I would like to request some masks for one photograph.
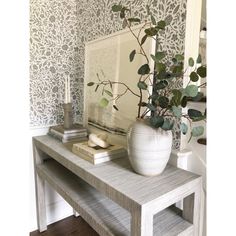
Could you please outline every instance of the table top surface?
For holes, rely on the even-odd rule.
[[[200,178],[200,176],[190,172],[168,165],[167,166],[162,174],[152,177],[146,177],[135,173],[132,169],[127,156],[117,159],[96,165],[94,165],[74,154],[71,151],[72,144],[64,144],[57,140],[47,135],[39,136],[33,138],[35,145],[44,152],[72,171],[87,182],[95,187],[99,190],[99,185],[104,186],[120,193],[124,196],[141,205],[151,201],[183,185]]]

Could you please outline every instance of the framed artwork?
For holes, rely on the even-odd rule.
[[[104,37],[86,43],[85,48],[85,75],[84,86],[85,90],[84,95],[84,124],[98,128],[117,135],[126,135],[129,126],[137,117],[139,98],[133,95],[130,90],[135,93],[140,93],[137,85],[139,78],[139,76],[137,72],[141,65],[145,64],[146,60],[144,56],[139,54],[135,55],[134,60],[130,63],[130,54],[133,50],[140,51],[139,46],[137,41],[128,29],[125,29]],[[151,38],[148,38],[143,45],[144,49],[147,53],[148,57],[155,52],[155,40]],[[97,88],[96,84],[99,80],[103,81],[104,80],[119,83],[111,83],[106,85],[106,90],[112,91],[113,97],[111,97],[101,86]],[[133,32],[136,34],[140,34],[141,39],[144,35],[144,25],[139,25],[132,28]],[[99,102],[104,96],[109,102],[108,106],[104,107],[99,106]],[[96,83],[92,86],[88,86],[86,85],[91,82]],[[123,84],[124,82],[130,89],[129,91]],[[148,83],[152,84],[152,77]],[[119,110],[114,109],[114,104],[118,109]],[[151,95],[151,87],[150,85],[149,90]],[[149,58],[151,63],[153,60]]]

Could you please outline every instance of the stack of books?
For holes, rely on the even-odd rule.
[[[89,147],[87,142],[88,141],[84,142],[73,144],[72,151],[72,152],[77,155],[81,158],[86,160],[92,163],[93,164],[98,164],[118,158],[122,157],[127,156],[127,150],[123,147],[119,145],[111,145],[107,148],[102,148],[98,146],[94,147]]]
[[[87,130],[86,128],[79,124],[74,124],[72,128],[68,129],[65,129],[63,125],[59,125],[50,127],[49,130],[48,134],[53,137],[63,142],[63,143],[72,142],[76,142],[83,141],[87,140],[87,134],[88,136]]]

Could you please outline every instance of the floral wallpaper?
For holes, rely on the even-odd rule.
[[[75,122],[81,122],[83,114],[83,98],[84,56],[84,43],[119,30],[122,28],[121,23],[117,16],[111,12],[111,6],[120,1],[114,0],[30,0],[30,107],[30,123],[31,127],[44,127],[58,124],[63,122],[63,112],[62,105],[64,98],[64,82],[66,77],[70,75],[71,81],[71,89],[74,117]],[[136,15],[143,19],[147,18],[146,11],[146,4],[150,3],[150,9],[158,21],[164,19],[170,24],[167,30],[160,37],[160,48],[166,50],[170,56],[177,53],[184,53],[184,47],[185,24],[186,6],[186,0],[123,0],[122,3],[131,7],[134,15]],[[180,134],[179,127],[175,127],[174,132],[174,147],[178,148]]]

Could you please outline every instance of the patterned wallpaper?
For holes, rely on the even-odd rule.
[[[30,125],[33,127],[42,127],[54,125],[63,122],[63,114],[62,105],[64,98],[64,83],[65,77],[69,75],[71,77],[72,91],[72,99],[74,114],[74,119],[78,122],[82,121],[83,111],[83,93],[84,61],[84,43],[97,38],[101,36],[106,35],[121,29],[121,23],[117,16],[113,15],[111,11],[112,4],[120,2],[116,0],[37,0],[30,0],[30,60]],[[168,52],[170,56],[177,53],[183,53],[184,49],[186,0],[123,0],[122,3],[131,6],[133,13],[145,20],[146,14],[146,3],[151,2],[150,8],[157,20],[164,19],[171,24],[160,38],[160,47]],[[177,126],[174,132],[174,146],[178,149],[180,133]]]

